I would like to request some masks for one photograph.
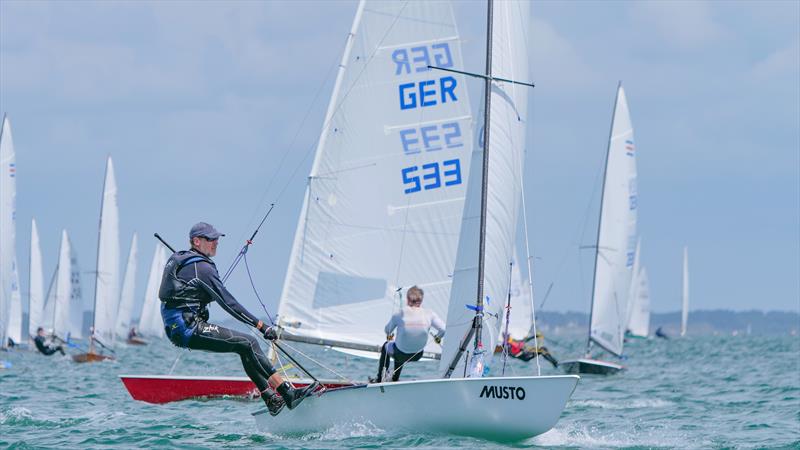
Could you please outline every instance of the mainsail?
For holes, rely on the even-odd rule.
[[[72,267],[71,262],[71,244],[66,230],[62,230],[61,240],[53,300],[53,308],[52,333],[64,338],[73,331],[70,312],[71,306],[70,300],[72,291],[71,284]]]
[[[6,347],[7,341],[11,303],[13,272],[15,265],[16,254],[15,245],[16,233],[15,229],[16,199],[16,172],[15,153],[9,119],[4,117],[0,134],[0,347]]]
[[[132,323],[131,319],[135,296],[135,286],[137,266],[138,249],[137,244],[137,234],[134,232],[127,261],[125,274],[123,280],[120,300],[116,323],[116,335],[126,339]]]
[[[608,146],[597,241],[590,325],[589,341],[618,356],[622,355],[624,334],[627,323],[628,300],[635,257],[637,209],[636,157],[633,131],[624,89],[619,84]]]
[[[528,119],[528,95],[530,87],[502,81],[492,81],[491,88],[490,127],[486,209],[484,289],[484,313],[481,340],[490,355],[498,342],[501,322],[500,318],[509,287],[508,267],[512,260],[521,196],[521,180],[524,164],[524,152]],[[459,244],[447,317],[447,337],[444,341],[440,369],[446,371],[457,353],[460,341],[470,328],[475,312],[465,307],[476,303],[478,288],[479,241],[480,235],[483,144],[479,132],[478,145],[474,145],[467,197],[461,227]],[[524,2],[497,2],[494,7],[491,46],[491,67],[486,68],[493,77],[525,82],[529,80],[528,69],[529,5]],[[464,357],[454,373],[462,374]]]
[[[71,338],[83,338],[83,313],[84,306],[82,290],[81,273],[77,253],[74,246],[71,245],[71,241],[69,241],[70,252],[69,255],[69,277],[70,327],[69,332]]]
[[[404,291],[415,284],[425,289],[424,306],[442,316],[446,313],[469,168],[472,121],[464,76],[429,69],[428,65],[462,70],[461,42],[449,2],[360,3],[327,112],[308,183],[278,310],[281,325],[292,335],[346,348],[365,350],[376,349],[385,339],[383,326],[404,301]],[[439,353],[439,346],[431,341],[425,351]]]
[[[146,286],[143,305],[139,320],[138,330],[141,335],[159,337],[164,336],[164,328],[160,313],[161,300],[159,300],[158,293],[164,268],[167,261],[167,255],[165,249],[161,244],[157,244],[151,264]]]
[[[94,334],[108,345],[113,341],[115,314],[119,299],[119,257],[120,253],[117,190],[112,160],[109,155],[107,162],[101,207],[98,241],[97,264],[95,283],[94,316],[93,320]]]
[[[43,325],[44,293],[42,259],[38,230],[35,219],[32,219],[31,228],[31,237],[29,263],[29,312],[28,335],[34,337],[38,327]]]
[[[688,247],[684,247],[683,270],[682,297],[681,331],[680,335],[684,337],[687,331],[689,306],[689,280],[688,257]]]

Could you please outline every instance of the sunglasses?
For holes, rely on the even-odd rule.
[[[218,240],[218,238],[210,238],[203,236],[199,236],[203,239],[209,242],[214,242]]]

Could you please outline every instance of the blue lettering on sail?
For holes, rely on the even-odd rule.
[[[438,104],[443,104],[449,101],[454,102],[458,101],[455,91],[457,84],[457,80],[451,76],[447,76],[437,79],[416,82],[404,83],[399,85],[399,98],[401,110],[413,109],[419,107],[423,107],[434,106]]]
[[[407,48],[398,48],[392,54],[392,60],[395,65],[395,75],[404,75],[431,70],[427,66],[434,65],[438,67],[448,68],[453,66],[453,61],[448,43],[440,43],[427,46],[419,46]]]
[[[405,154],[408,155],[418,154],[424,151],[428,152],[463,147],[463,142],[460,126],[458,122],[449,122],[439,125],[432,125],[415,128],[404,129],[399,131],[400,140]]]
[[[410,194],[424,190],[431,190],[440,188],[444,186],[451,186],[458,185],[462,183],[460,159],[452,159],[441,162],[443,163],[435,162],[424,164],[421,167],[416,165],[404,168],[401,171],[405,194]]]

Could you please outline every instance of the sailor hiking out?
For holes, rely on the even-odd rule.
[[[424,292],[421,288],[414,286],[407,291],[407,305],[393,315],[385,327],[385,332],[387,336],[387,342],[382,345],[377,378],[370,381],[382,382],[389,367],[389,360],[390,356],[394,358],[394,369],[391,375],[391,381],[398,381],[403,367],[408,361],[417,361],[422,357],[424,349],[427,343],[429,330],[433,327],[438,333],[433,337],[438,344],[441,340],[445,333],[445,325],[435,312],[422,308]],[[392,341],[394,329],[397,329],[397,341]]]
[[[303,389],[296,389],[279,375],[266,357],[256,339],[250,335],[210,323],[207,305],[214,301],[237,320],[255,328],[268,340],[275,340],[278,334],[274,328],[266,325],[242,306],[225,287],[220,278],[215,264],[210,258],[216,255],[219,238],[224,235],[209,224],[201,222],[194,225],[189,232],[191,250],[175,252],[169,259],[164,269],[159,295],[162,304],[161,311],[167,337],[178,347],[221,353],[235,353],[240,356],[245,372],[258,388],[270,414],[277,415],[285,405],[292,410],[320,386],[316,382]]]

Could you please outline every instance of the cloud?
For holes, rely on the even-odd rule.
[[[800,36],[786,46],[771,53],[756,63],[751,69],[750,74],[753,79],[760,82],[772,80],[777,78],[790,77],[794,80],[796,86],[800,77]]]
[[[709,3],[698,1],[683,1],[679,2],[657,1],[648,1],[646,2],[633,2],[630,11],[631,18],[641,29],[650,30],[660,36],[666,47],[681,50],[688,50],[696,48],[703,48],[723,38],[728,34],[722,26],[714,21]]]
[[[533,79],[545,85],[568,87],[582,86],[592,80],[585,75],[590,72],[589,67],[572,44],[558,32],[554,26],[544,20],[532,18],[531,28],[532,34],[531,42],[532,52],[531,62]]]

